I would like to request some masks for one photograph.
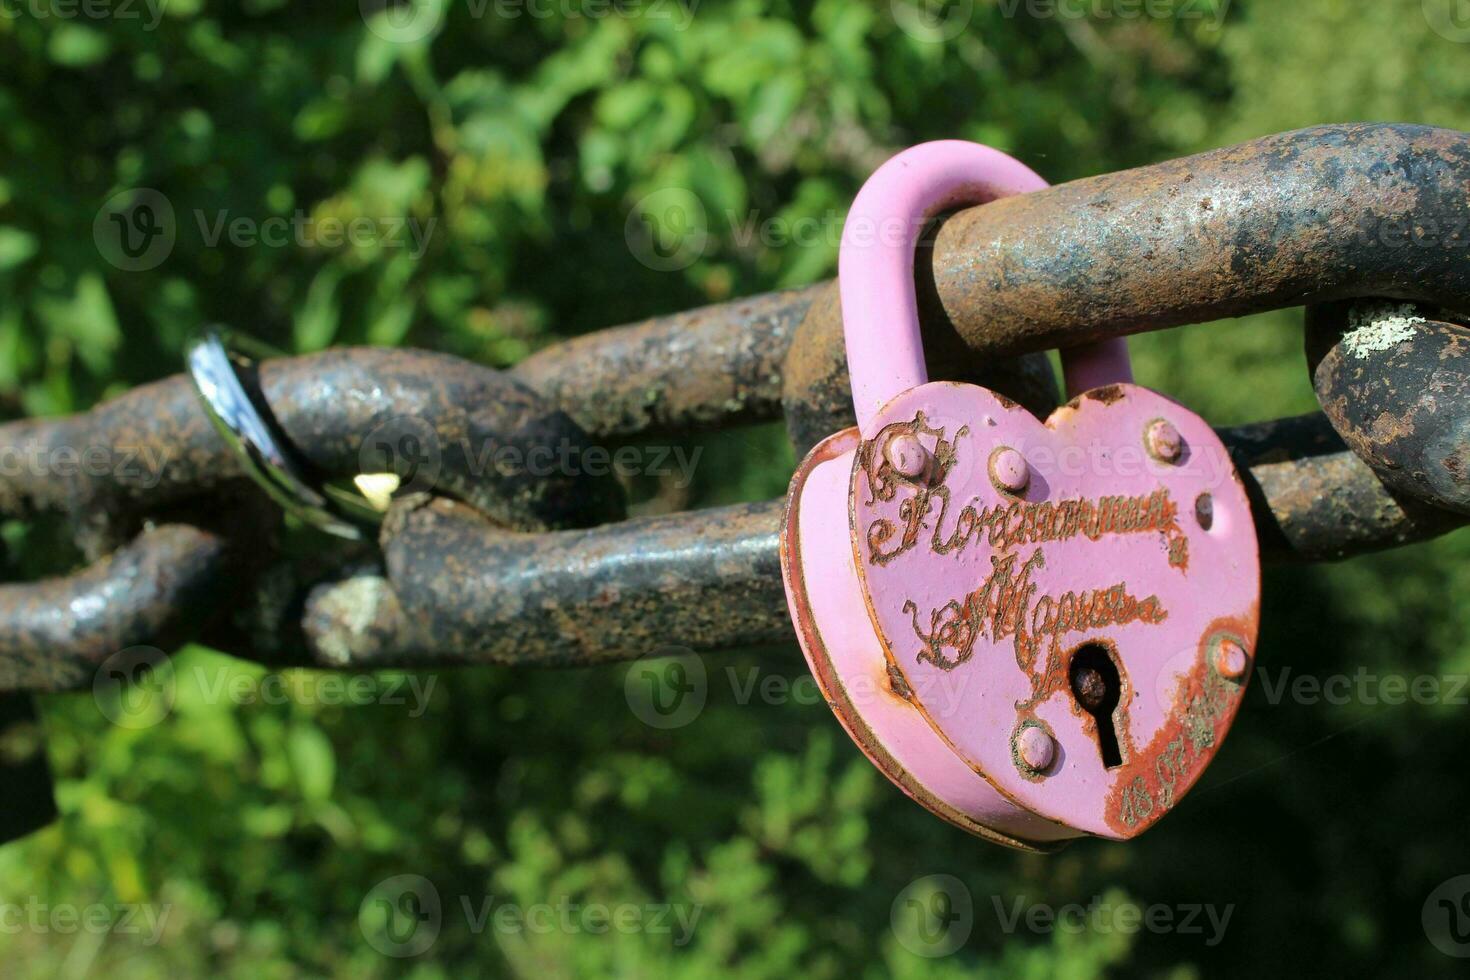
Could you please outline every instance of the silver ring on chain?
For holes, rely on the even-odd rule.
[[[261,343],[214,326],[186,348],[187,370],[211,422],[241,462],[244,472],[285,511],[311,526],[340,537],[356,540],[364,538],[363,526],[375,523],[381,517],[382,504],[315,480],[289,447],[289,441],[270,417],[262,399],[252,398],[241,378],[240,370],[253,368],[257,358],[277,354]]]

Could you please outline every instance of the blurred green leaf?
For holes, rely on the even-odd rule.
[[[38,319],[53,336],[71,341],[71,349],[92,372],[100,374],[111,367],[111,355],[121,342],[122,334],[104,281],[97,272],[86,272],[73,283],[69,293],[55,294],[37,299],[35,310]]]
[[[0,227],[0,273],[24,264],[39,251],[39,243],[35,236],[16,228]]]
[[[295,317],[293,337],[295,348],[301,351],[313,351],[322,349],[330,345],[337,332],[340,320],[340,312],[336,297],[336,291],[342,279],[342,273],[333,266],[325,266],[315,277]]]
[[[312,802],[324,802],[331,798],[336,770],[335,755],[330,742],[320,729],[311,724],[296,724],[290,729],[287,746],[298,788],[305,799]]]
[[[111,50],[111,44],[106,34],[94,28],[82,24],[62,23],[50,36],[48,48],[52,61],[65,67],[82,68],[94,65],[105,59]]]

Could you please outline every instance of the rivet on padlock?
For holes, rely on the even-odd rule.
[[[782,563],[790,610],[806,657],[828,701],[855,742],[904,791],[944,819],[997,843],[1044,850],[1085,833],[1122,840],[1140,833],[1176,805],[1215,755],[1236,713],[1253,660],[1259,601],[1258,551],[1246,495],[1224,447],[1206,422],[1163,396],[1132,384],[1125,344],[1114,340],[1062,353],[1070,401],[1043,422],[1005,398],[974,385],[927,381],[915,301],[912,254],[926,219],[945,208],[1038,189],[1046,184],[1022,164],[986,146],[948,141],[905,150],[878,170],[857,195],[844,229],[839,278],[857,427],[831,436],[812,450],[793,478],[782,534]]]
[[[928,454],[920,441],[911,433],[899,433],[887,442],[885,453],[890,464],[901,476],[912,479],[920,477],[928,467]]]

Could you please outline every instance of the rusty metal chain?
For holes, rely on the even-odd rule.
[[[304,462],[322,474],[357,474],[375,451],[372,434],[406,426],[438,446],[432,475],[401,453],[382,457],[405,481],[374,546],[330,541],[308,555],[281,553],[271,514],[181,376],[144,386],[75,417],[0,424],[0,458],[55,460],[128,451],[133,466],[20,468],[0,485],[0,514],[64,514],[91,565],[65,578],[0,585],[0,690],[59,690],[86,684],[108,654],[139,643],[167,647],[194,638],[252,659],[347,669],[465,663],[582,665],[638,656],[671,641],[698,651],[786,641],[790,636],[777,555],[781,500],[626,519],[622,485],[612,476],[484,465],[492,453],[565,452],[783,419],[797,454],[852,420],[836,290],[828,283],[694,310],[568,340],[502,373],[433,352],[355,348],[263,362],[252,382]],[[1043,414],[1056,406],[1056,383],[1042,349],[1283,307],[1307,305],[1307,359],[1324,413],[1220,430],[1245,478],[1266,561],[1325,561],[1422,540],[1462,525],[1470,514],[1464,320],[1451,311],[1470,311],[1470,134],[1417,126],[1359,125],[1313,128],[1122,173],[1098,176],[957,213],[941,224],[917,271],[933,376],[981,381]]]

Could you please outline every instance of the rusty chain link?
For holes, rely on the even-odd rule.
[[[181,375],[145,386],[74,417],[0,424],[0,459],[85,459],[88,452],[133,454],[132,466],[23,468],[0,484],[0,514],[64,514],[90,565],[66,578],[0,585],[0,690],[59,690],[84,685],[107,655],[137,643],[168,647],[195,637],[241,657],[352,669],[454,663],[587,664],[636,656],[674,640],[693,651],[784,641],[790,636],[777,555],[781,500],[626,519],[623,489],[614,477],[525,465],[535,456],[783,419],[797,453],[852,421],[836,289],[829,283],[707,307],[566,341],[502,373],[432,352],[357,348],[263,362],[252,382],[304,463],[324,475],[392,468],[405,483],[373,546],[331,540],[309,555],[280,553],[273,519]],[[1246,480],[1266,561],[1326,561],[1425,539],[1463,524],[1470,509],[1462,311],[1470,311],[1470,135],[1419,126],[1355,125],[1306,129],[1158,165],[1074,182],[951,215],[921,254],[918,278],[933,376],[977,380],[1044,414],[1057,405],[1056,386],[1044,348],[1306,304],[1308,362],[1324,413],[1220,430]],[[436,446],[432,459],[380,449],[382,433]],[[1383,247],[1401,233],[1412,247]]]

